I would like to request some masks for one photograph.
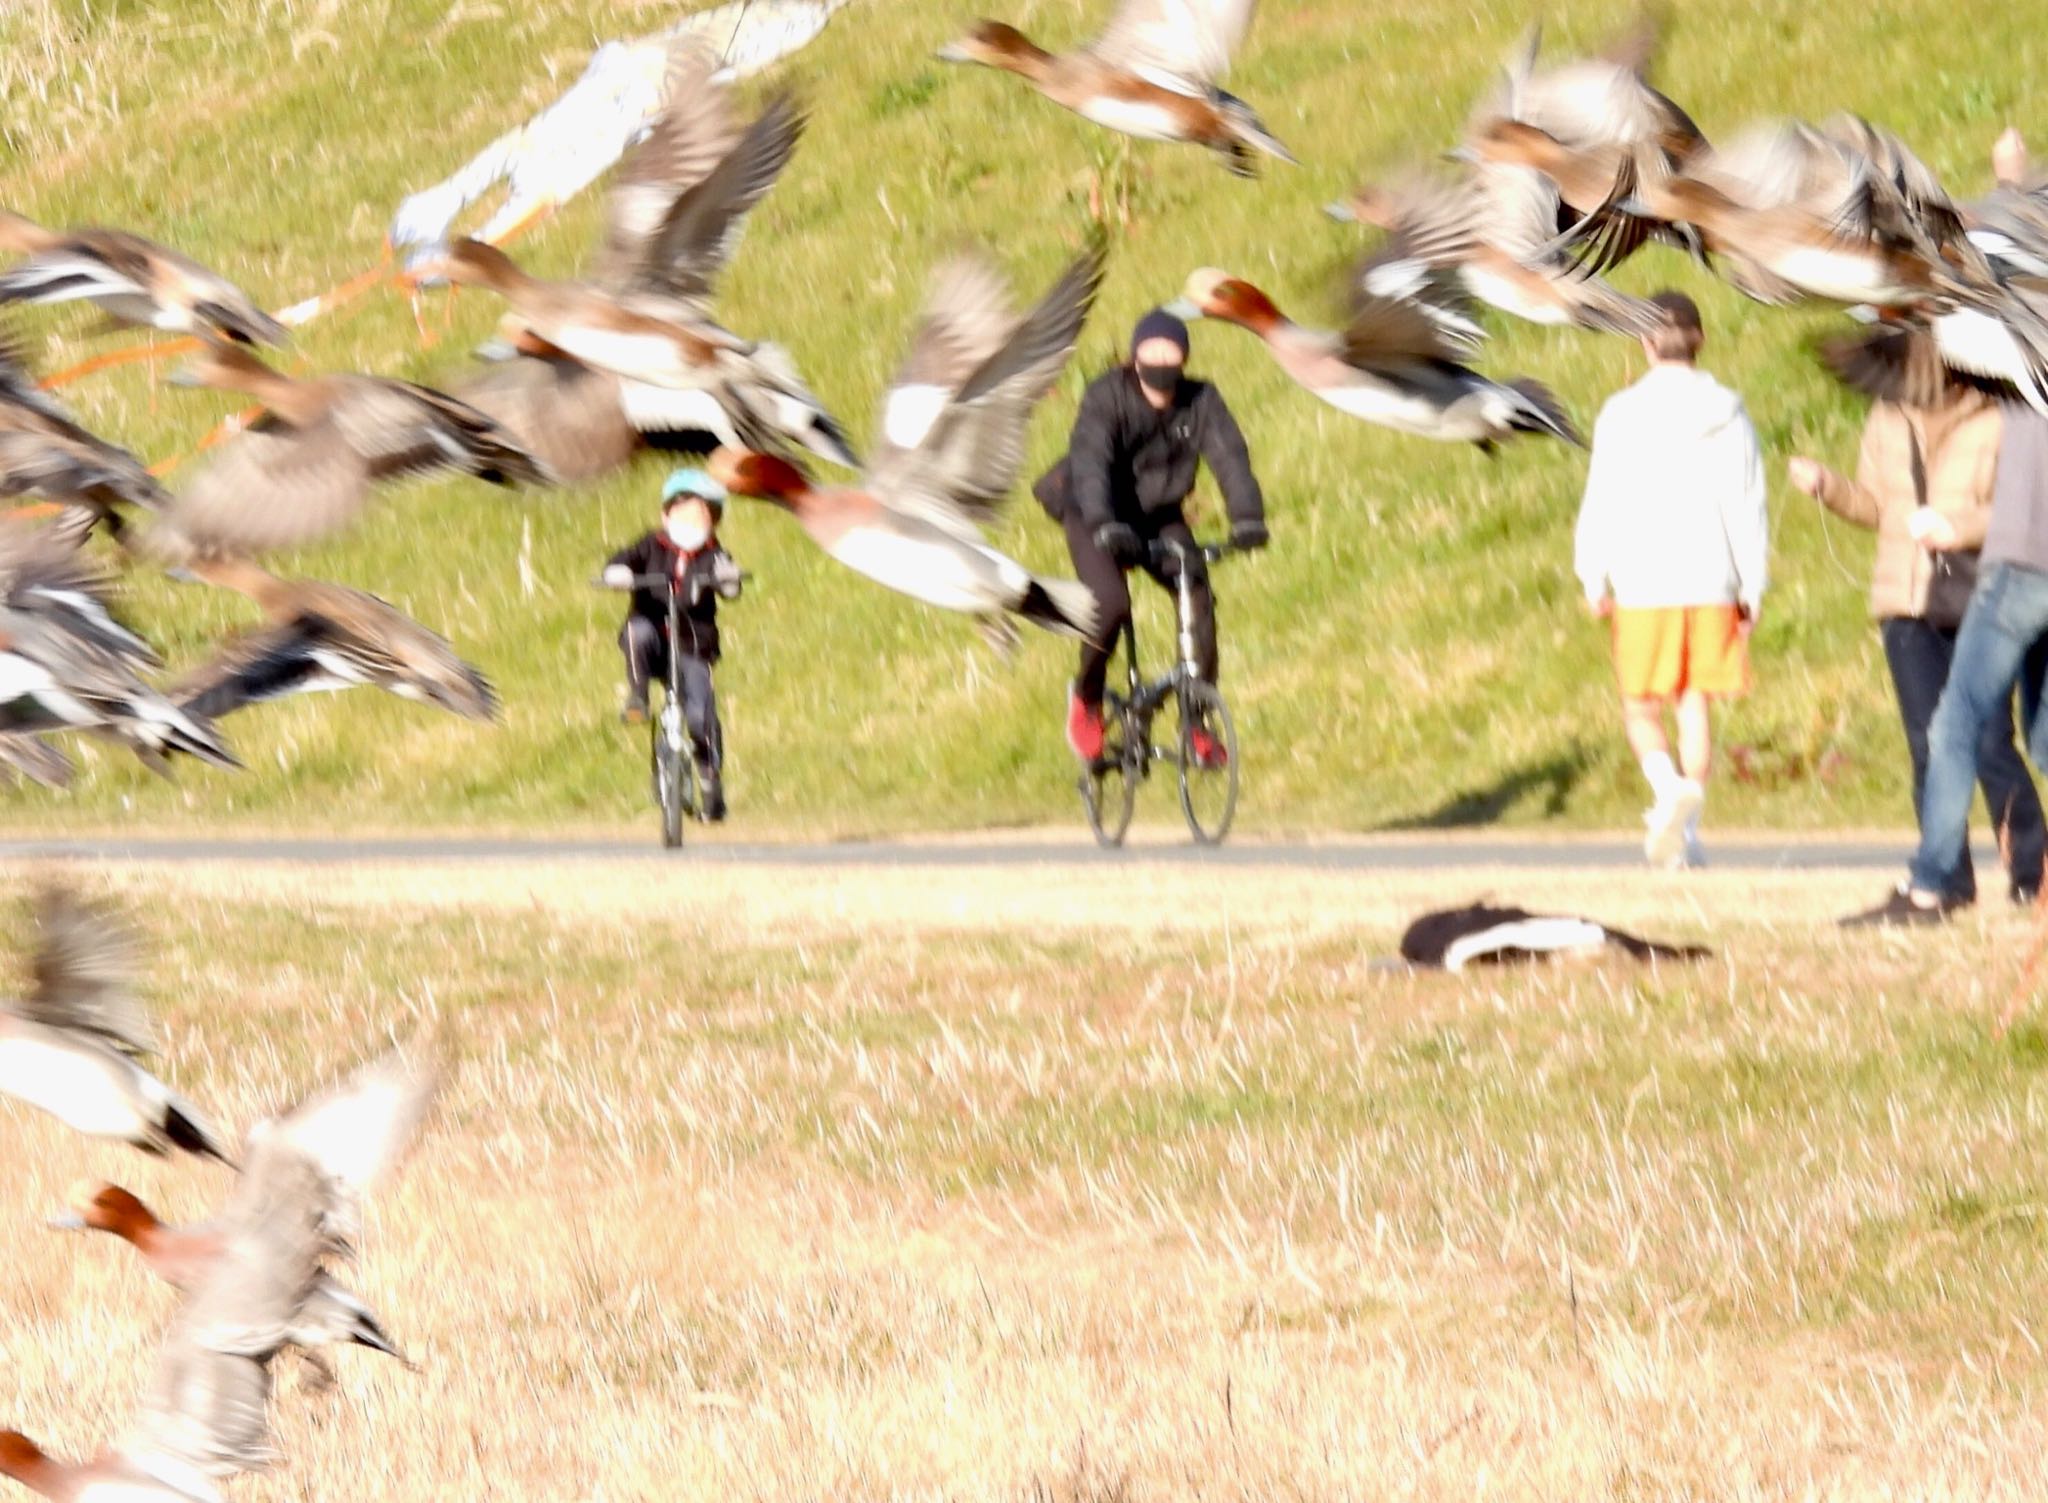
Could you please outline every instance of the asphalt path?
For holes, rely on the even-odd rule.
[[[0,838],[0,861],[78,860],[87,862],[350,864],[431,863],[670,862],[798,868],[904,868],[1035,867],[1107,862],[1345,872],[1448,870],[1475,867],[1568,870],[1641,868],[1640,845],[1619,838],[1525,839],[1483,837],[1371,839],[1321,842],[1249,840],[1203,849],[1163,834],[1137,838],[1123,851],[1102,851],[1090,842],[1038,838],[764,843],[703,839],[666,852],[653,840],[461,836],[378,837],[179,837]],[[1734,839],[1708,847],[1711,868],[1734,870],[1904,870],[1911,842],[1904,836],[1892,839]],[[1994,869],[1996,852],[1979,852],[1979,863]]]

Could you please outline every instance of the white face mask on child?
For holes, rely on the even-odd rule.
[[[709,536],[708,528],[692,519],[677,516],[664,523],[668,538],[680,549],[687,552],[694,552],[705,544]]]

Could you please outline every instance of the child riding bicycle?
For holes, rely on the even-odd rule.
[[[741,594],[741,573],[734,559],[717,542],[715,530],[726,500],[725,488],[701,469],[685,467],[670,473],[661,492],[661,525],[614,554],[603,569],[604,585],[632,592],[630,610],[618,636],[627,672],[627,697],[621,719],[631,725],[647,720],[650,677],[669,675],[671,651],[681,653],[675,664],[684,716],[695,750],[707,821],[723,820],[726,811],[720,776],[722,743],[711,670],[721,656],[717,613],[718,599],[735,600]],[[670,590],[677,590],[677,643],[668,642]]]

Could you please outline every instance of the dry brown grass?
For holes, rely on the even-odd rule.
[[[1843,940],[1822,921],[1870,894],[1868,877],[1265,876],[1150,867],[824,874],[680,865],[625,868],[112,869],[89,878],[128,897],[160,949],[167,1074],[238,1127],[429,1010],[454,1022],[461,1066],[427,1145],[374,1216],[358,1278],[425,1369],[347,1360],[334,1397],[282,1385],[283,1470],[234,1488],[245,1499],[1108,1498],[2030,1498],[2043,1445],[2040,1329],[2048,1036],[2029,1025],[1994,1043],[1988,1025],[2018,969],[2026,921],[1992,913],[1940,935]],[[75,1453],[120,1427],[170,1303],[117,1248],[40,1229],[73,1178],[111,1174],[178,1215],[201,1215],[224,1191],[216,1169],[154,1166],[7,1107],[0,1417]],[[1480,891],[1565,905],[1725,949],[1690,971],[1574,967],[1462,980],[1374,971],[1406,913]]]

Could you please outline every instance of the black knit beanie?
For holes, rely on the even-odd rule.
[[[1131,348],[1134,354],[1139,345],[1151,339],[1163,339],[1176,344],[1185,360],[1190,350],[1190,339],[1186,324],[1179,318],[1159,307],[1155,307],[1140,318],[1135,326],[1131,341]]]

